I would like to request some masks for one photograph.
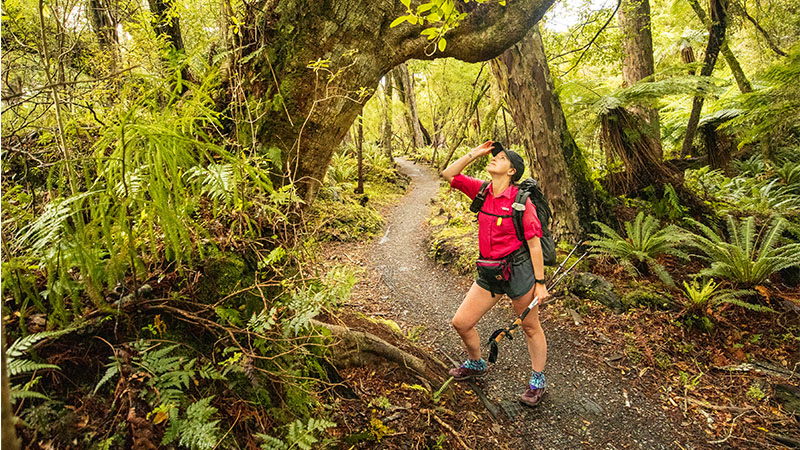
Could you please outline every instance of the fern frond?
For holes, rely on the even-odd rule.
[[[49,400],[49,397],[45,395],[35,391],[25,390],[19,386],[11,386],[9,392],[9,396],[12,403],[16,403],[17,400],[22,399],[38,399]]]
[[[19,374],[32,372],[45,369],[54,369],[58,370],[60,369],[57,365],[44,363],[37,363],[33,361],[16,359],[7,361],[7,369],[10,376],[14,376]]]
[[[65,328],[65,329],[54,331],[45,331],[32,334],[16,340],[9,347],[6,351],[6,355],[9,360],[21,356],[26,352],[34,345],[38,342],[44,339],[58,337],[74,330],[73,328]]]

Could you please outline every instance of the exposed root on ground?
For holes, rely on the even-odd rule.
[[[370,333],[351,329],[347,327],[322,322],[312,319],[311,324],[317,327],[323,327],[329,329],[333,335],[341,340],[339,344],[331,347],[332,354],[331,361],[336,367],[345,368],[359,366],[367,366],[375,363],[382,359],[391,361],[403,367],[411,370],[421,377],[431,380],[430,371],[425,363],[419,358]]]

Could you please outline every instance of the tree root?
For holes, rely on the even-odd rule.
[[[332,363],[336,366],[341,368],[357,366],[365,366],[382,359],[392,361],[400,366],[411,370],[421,377],[427,379],[431,379],[427,365],[419,358],[393,345],[370,333],[351,329],[343,326],[325,323],[312,319],[311,324],[316,327],[323,327],[329,329],[333,335],[341,340],[338,344],[331,347],[332,353]]]

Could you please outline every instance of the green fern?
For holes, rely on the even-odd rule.
[[[56,338],[74,330],[71,328],[55,331],[46,331],[32,334],[18,339],[13,342],[6,351],[6,360],[8,376],[12,377],[29,373],[33,373],[39,370],[50,369],[60,370],[57,365],[45,363],[40,363],[25,359],[21,359],[36,343],[49,338]],[[12,402],[24,398],[37,398],[46,399],[46,395],[30,390],[37,384],[39,377],[34,377],[27,383],[23,385],[10,385],[10,397]]]
[[[222,201],[229,203],[233,198],[236,191],[237,181],[235,172],[233,166],[229,164],[211,164],[206,167],[194,167],[187,171],[186,175],[188,179],[199,183],[201,187],[201,191],[210,197],[214,201]]]
[[[335,184],[344,184],[351,183],[355,178],[357,174],[357,162],[343,150],[334,154],[331,159],[330,165],[327,172],[328,179]]]
[[[192,450],[209,450],[214,448],[219,440],[219,420],[211,420],[212,416],[217,413],[218,409],[209,405],[213,397],[206,397],[190,405],[186,410],[186,419],[180,419],[176,408],[170,409],[170,421],[161,443],[167,445],[178,439],[181,446],[185,446]]]
[[[646,275],[651,270],[666,284],[672,286],[674,282],[668,272],[655,259],[658,255],[667,254],[683,258],[689,258],[686,253],[677,248],[678,244],[684,241],[685,237],[679,228],[671,226],[659,230],[659,223],[655,218],[649,215],[645,218],[644,213],[640,212],[634,221],[624,223],[627,237],[623,237],[610,227],[600,222],[594,222],[600,229],[604,236],[592,234],[590,244],[594,249],[596,255],[614,258],[635,275],[637,271]]]
[[[336,426],[335,423],[322,419],[309,418],[307,422],[298,419],[287,426],[287,434],[284,440],[271,436],[263,434],[255,435],[265,441],[261,446],[261,450],[291,450],[296,448],[303,450],[311,450],[313,444],[320,442],[317,435],[328,428]]]
[[[731,216],[727,216],[727,227],[729,240],[705,225],[692,219],[686,219],[701,231],[702,235],[691,233],[688,243],[704,254],[711,266],[701,271],[698,275],[721,278],[740,285],[751,286],[766,282],[773,273],[786,268],[800,265],[800,242],[779,245],[786,224],[785,219],[777,217],[769,228],[765,226],[758,233],[753,216],[740,221]]]

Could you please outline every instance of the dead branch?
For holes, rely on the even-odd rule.
[[[736,413],[742,413],[754,410],[752,407],[741,407],[722,405],[714,405],[704,401],[696,399],[687,396],[683,398],[685,401],[694,405],[709,409],[721,411],[728,411]]]
[[[429,417],[433,417],[434,420],[446,430],[452,434],[462,447],[466,450],[471,450],[471,448],[464,442],[456,431],[449,425],[438,417],[433,410],[425,409],[419,411],[422,413],[425,413],[429,415]]]

